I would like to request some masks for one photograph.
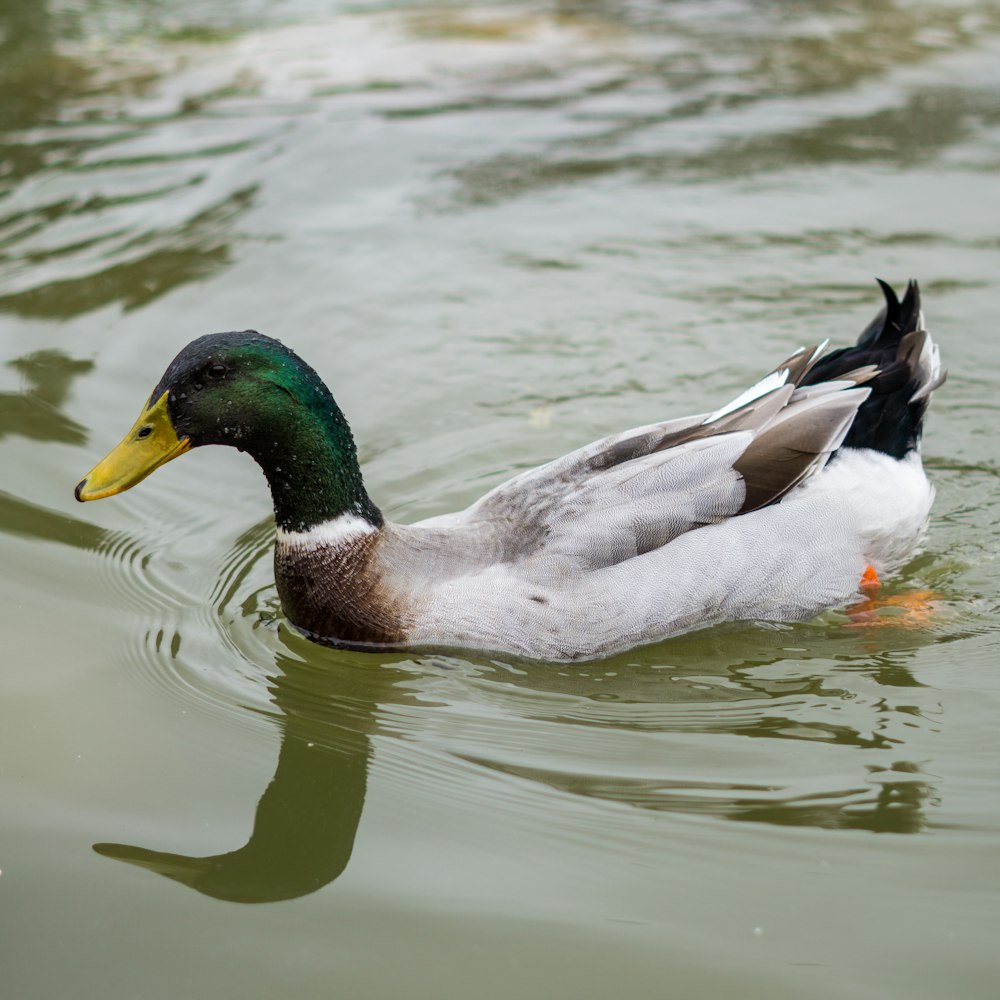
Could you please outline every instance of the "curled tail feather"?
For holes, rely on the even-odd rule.
[[[871,390],[869,397],[863,402],[843,441],[843,448],[871,448],[900,459],[919,448],[924,417],[932,392],[944,382],[947,373],[942,369],[939,350],[924,325],[918,284],[914,281],[909,282],[901,302],[889,284],[879,280],[886,302],[882,310],[864,330],[855,346],[831,352],[816,363],[803,380],[803,386],[844,378],[860,369],[874,367],[874,373],[864,382]]]

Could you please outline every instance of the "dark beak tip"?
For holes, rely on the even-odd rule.
[[[88,479],[84,479],[76,485],[74,492],[75,499],[79,502],[84,502],[81,496],[81,492],[85,487]]]

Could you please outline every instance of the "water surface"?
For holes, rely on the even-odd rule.
[[[994,4],[963,2],[554,2],[547,4],[64,4],[0,0],[0,540],[5,636],[0,682],[0,988],[10,998],[404,997],[991,997],[995,994],[1000,815],[998,624],[1000,344],[993,327],[1000,286],[1000,16]],[[851,340],[879,306],[873,276],[918,279],[951,375],[930,411],[925,452],[938,495],[927,547],[889,587],[890,596],[928,590],[923,617],[888,610],[870,624],[836,611],[803,626],[736,624],[589,665],[526,664],[473,656],[378,656],[316,649],[285,627],[273,587],[267,490],[256,468],[236,452],[205,449],[170,465],[124,497],[80,508],[72,486],[125,431],[173,353],[202,332],[253,327],[287,341],[325,376],[354,426],[371,494],[390,517],[408,521],[458,508],[516,471],[617,429],[718,406],[803,342]]]

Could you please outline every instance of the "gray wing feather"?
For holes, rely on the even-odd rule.
[[[484,558],[503,563],[555,559],[581,569],[609,566],[664,545],[685,532],[772,504],[821,469],[842,441],[869,389],[856,387],[872,376],[865,368],[831,382],[799,387],[821,351],[805,347],[727,407],[709,416],[699,415],[647,426],[599,440],[548,464],[526,472],[494,489],[460,516],[478,538]]]

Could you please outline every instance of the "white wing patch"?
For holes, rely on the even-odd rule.
[[[815,348],[815,349],[809,363],[810,368],[819,360],[826,351],[830,343],[829,337],[827,338]]]
[[[733,400],[701,421],[703,425],[708,425],[785,385],[789,375],[789,369],[783,368],[768,375],[746,390]]]

